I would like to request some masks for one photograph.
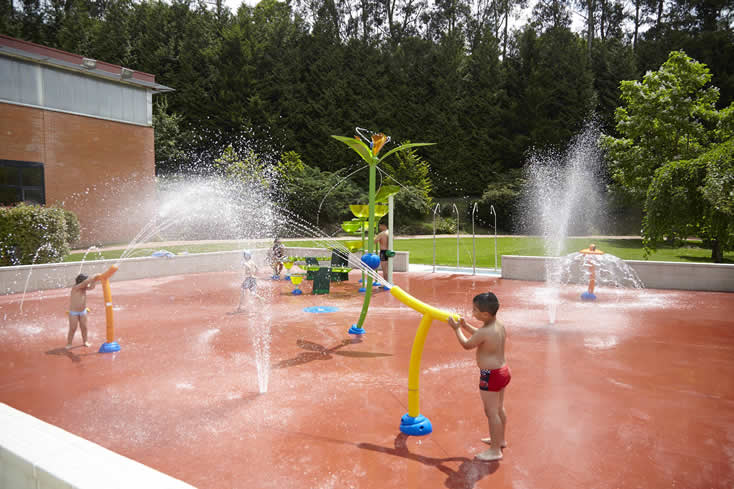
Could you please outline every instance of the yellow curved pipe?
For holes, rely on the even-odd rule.
[[[103,293],[105,305],[106,319],[106,337],[107,343],[112,343],[114,340],[114,324],[113,307],[111,299],[111,292],[109,283],[109,279],[118,269],[117,265],[112,265],[108,270],[96,276],[95,279],[102,282]]]
[[[101,274],[98,275],[94,278],[97,280],[104,280],[109,279],[112,275],[118,271],[118,266],[113,264],[110,268]]]
[[[447,322],[448,317],[453,317],[453,319],[458,321],[460,315],[433,307],[417,299],[397,286],[393,286],[390,290],[390,293],[399,300],[423,315],[429,315],[433,319]]]
[[[449,316],[458,321],[459,315],[442,310],[426,304],[407,293],[397,286],[393,286],[390,290],[392,295],[405,304],[423,315],[415,336],[411,351],[408,382],[408,415],[414,418],[420,416],[419,387],[419,383],[420,365],[425,341],[432,322],[435,319],[447,322]]]

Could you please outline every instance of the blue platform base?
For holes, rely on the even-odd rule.
[[[107,353],[116,352],[120,351],[120,347],[118,343],[114,341],[107,343],[103,343],[98,351],[98,353]]]
[[[405,434],[415,436],[421,436],[430,434],[432,431],[432,426],[430,420],[424,416],[419,414],[417,417],[412,417],[408,414],[406,414],[401,418],[400,431]]]
[[[365,329],[357,326],[355,323],[354,325],[352,325],[348,331],[349,334],[356,334],[361,335],[366,333]]]
[[[280,280],[280,276],[278,275],[274,275],[270,278],[273,280]]]
[[[302,290],[300,289],[294,289],[292,292],[293,295],[300,295],[302,294]]]
[[[596,295],[587,291],[581,294],[581,300],[584,301],[593,301],[597,299]]]
[[[358,292],[364,293],[365,291],[366,293],[366,288],[364,287],[360,287],[358,290]]]

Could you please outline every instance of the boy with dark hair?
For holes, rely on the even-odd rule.
[[[72,348],[72,343],[78,323],[80,329],[84,347],[90,346],[87,337],[87,315],[88,311],[86,307],[86,291],[94,288],[96,281],[95,277],[90,278],[83,274],[79,274],[75,280],[75,285],[71,288],[69,315],[69,326],[66,349]]]
[[[383,222],[380,222],[378,226],[380,232],[375,236],[374,241],[378,246],[382,272],[384,281],[388,281],[387,273],[388,265],[388,258],[387,254],[389,243],[389,233],[387,225]]]
[[[506,423],[506,415],[503,404],[505,387],[510,383],[511,373],[506,364],[504,355],[506,334],[503,325],[496,320],[496,315],[499,308],[499,302],[495,294],[488,292],[475,296],[473,300],[473,316],[484,324],[477,328],[466,323],[462,316],[457,324],[450,316],[447,322],[454,330],[460,344],[466,349],[477,349],[476,358],[480,373],[479,388],[489,426],[491,438],[483,438],[482,441],[491,445],[489,449],[476,455],[477,459],[485,461],[499,460],[503,457],[501,449],[506,447],[505,435]],[[463,334],[462,327],[471,333],[469,339]]]

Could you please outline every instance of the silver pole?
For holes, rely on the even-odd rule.
[[[459,225],[459,212],[458,208],[454,202],[453,207],[456,214],[457,237],[457,270],[458,272],[460,268],[459,263],[459,254],[460,250],[459,235],[460,230]]]
[[[388,199],[389,212],[388,215],[388,249],[395,251],[394,250],[393,246],[394,244],[394,230],[393,226],[394,210],[394,196],[390,195]],[[393,283],[393,259],[388,257],[387,275],[387,279],[388,283]]]
[[[436,270],[436,213],[440,211],[440,205],[441,204],[437,203],[433,211],[433,274]]]
[[[476,201],[473,206],[472,213],[472,223],[473,245],[473,275],[477,274],[476,273],[476,247],[475,242],[476,238],[475,229],[475,213],[479,204]]]
[[[497,264],[498,266],[497,259],[498,261],[497,250],[497,225],[496,221],[497,219],[497,215],[495,209],[493,205],[491,205],[490,208],[490,214],[494,215],[494,230],[495,234],[494,245],[495,250],[494,259],[494,270],[496,273],[498,269]]]

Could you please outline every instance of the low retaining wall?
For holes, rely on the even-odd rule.
[[[109,489],[149,488],[164,489],[196,489],[190,485],[68,432],[0,402],[0,487],[11,489],[70,489],[97,489],[101,487]]]
[[[725,264],[694,263],[629,260],[626,263],[636,272],[646,288],[734,292],[734,265]],[[502,278],[534,281],[545,281],[545,263],[556,258],[502,255]]]
[[[110,281],[130,280],[184,274],[235,271],[241,269],[241,251],[234,251],[177,255],[169,258],[155,257],[130,258],[122,260],[103,260],[80,262],[0,267],[0,294],[9,294],[70,287],[79,273],[84,273],[90,276],[101,273],[116,263],[120,263],[120,268]],[[298,256],[330,256],[330,252],[322,248],[286,248],[287,255]],[[408,271],[409,252],[397,252],[393,259],[394,271],[399,272]],[[267,249],[252,249],[253,258],[259,266],[269,268],[265,263]],[[328,266],[328,262],[323,262],[323,266]]]

